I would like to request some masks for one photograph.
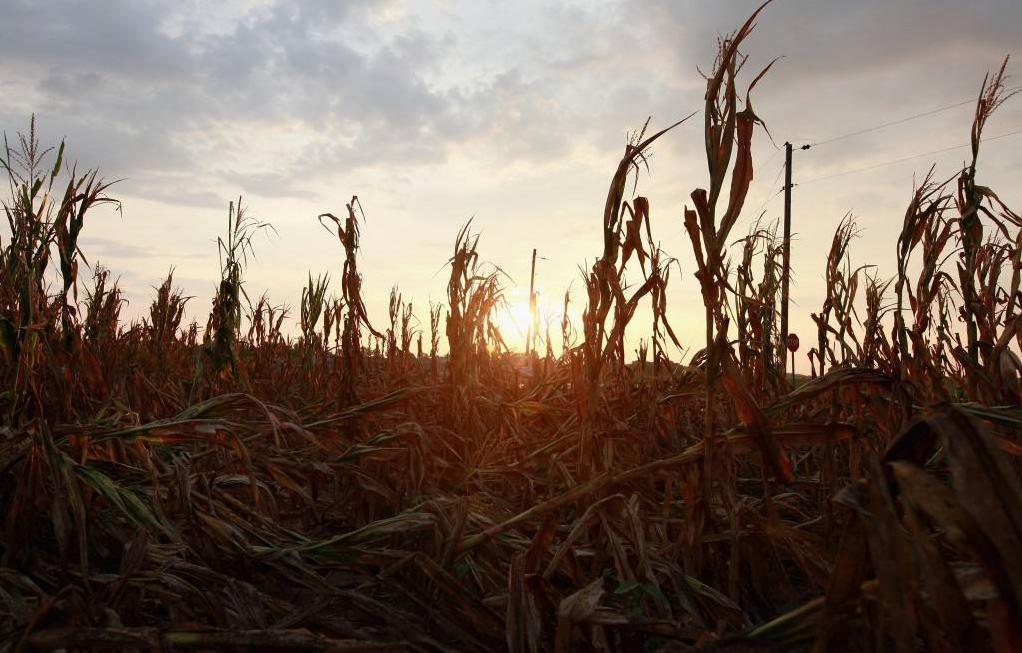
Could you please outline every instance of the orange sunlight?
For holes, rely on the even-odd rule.
[[[517,288],[510,288],[505,291],[505,303],[494,310],[494,319],[509,349],[520,352],[524,351],[530,324],[532,323],[527,289]],[[545,336],[546,326],[548,322],[552,325],[560,321],[562,309],[547,306],[541,297],[537,297],[537,303],[536,310],[538,318],[537,322],[541,342]],[[545,341],[538,345],[542,352],[545,348]]]

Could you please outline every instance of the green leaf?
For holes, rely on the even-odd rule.
[[[667,599],[659,586],[653,583],[643,583],[642,586],[644,593],[657,600],[667,603]]]
[[[626,594],[642,586],[638,580],[627,580],[618,585],[618,586],[613,593],[617,595]]]
[[[59,146],[55,163],[51,173],[51,182],[59,174],[60,168],[62,164],[65,147],[65,142],[61,140],[60,146]]]
[[[73,463],[76,476],[95,491],[104,497],[107,501],[127,518],[138,526],[156,532],[161,532],[171,535],[170,530],[133,491],[120,485],[98,470],[89,466]]]

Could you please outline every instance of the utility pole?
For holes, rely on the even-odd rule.
[[[538,331],[537,308],[536,296],[534,289],[536,258],[537,258],[537,250],[535,247],[532,252],[529,295],[529,325],[527,331],[525,347],[525,354],[528,356],[531,352],[533,341],[539,334],[533,332],[534,326]]]
[[[780,343],[786,343],[788,335],[789,278],[790,264],[791,199],[792,179],[792,144],[786,141],[785,146],[784,216],[782,260],[781,332]],[[787,356],[782,356],[782,375],[786,370]]]
[[[792,152],[793,148],[791,142],[785,142],[785,168],[784,199],[784,223],[782,261],[781,333],[780,338],[783,343],[788,344],[789,328],[788,314],[789,304],[790,254],[791,224],[791,192],[793,187],[792,180]],[[781,369],[782,375],[787,369],[787,357],[782,355],[781,360]],[[805,144],[800,147],[802,151],[811,149],[812,144]],[[792,375],[794,385],[794,350],[792,356]]]

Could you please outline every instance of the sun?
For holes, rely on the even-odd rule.
[[[506,302],[495,310],[494,318],[507,346],[514,351],[523,351],[531,322],[531,313],[528,299],[510,297]]]
[[[525,339],[528,335],[528,328],[532,323],[532,313],[529,309],[528,302],[528,291],[520,288],[511,288],[504,293],[504,301],[494,312],[494,321],[500,330],[505,342],[512,352],[525,352]],[[543,332],[544,316],[549,314],[545,307],[542,297],[538,296],[536,309],[541,336]]]

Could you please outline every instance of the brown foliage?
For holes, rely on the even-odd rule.
[[[353,197],[343,219],[326,213],[344,250],[339,298],[327,298],[328,277],[309,275],[299,315],[300,339],[287,335],[288,309],[244,295],[243,272],[257,224],[232,204],[218,289],[205,332],[182,323],[186,301],[168,275],[157,289],[146,320],[122,325],[118,285],[99,267],[79,311],[76,241],[88,215],[110,197],[96,175],[62,171],[62,147],[51,164],[30,131],[3,159],[12,187],[4,206],[13,237],[0,248],[0,646],[3,650],[550,651],[597,650],[1013,650],[1022,639],[1022,513],[1019,375],[1022,219],[974,179],[983,124],[1003,98],[1003,70],[982,90],[973,127],[973,163],[960,175],[957,199],[928,176],[912,196],[897,247],[898,276],[889,282],[851,266],[848,249],[855,228],[850,216],[837,228],[827,266],[828,295],[818,315],[817,377],[793,388],[777,372],[778,239],[757,223],[731,261],[728,245],[753,177],[752,131],[760,120],[737,90],[744,43],[758,13],[720,44],[704,106],[708,188],[694,190],[683,218],[694,252],[707,326],[706,346],[685,367],[670,360],[667,341],[681,347],[667,319],[671,260],[653,241],[651,202],[633,192],[648,146],[669,130],[632,137],[611,179],[602,220],[602,253],[584,273],[586,296],[580,343],[565,316],[561,356],[524,357],[508,350],[493,315],[504,299],[501,270],[480,262],[479,240],[466,226],[455,236],[446,304],[430,305],[428,352],[408,301],[394,288],[385,334],[368,322],[358,267],[361,207]],[[626,360],[624,338],[638,306],[649,298],[653,338],[634,363]],[[53,250],[63,283],[55,294],[46,289]],[[60,201],[49,193],[62,173],[70,179]],[[966,342],[955,332],[955,316],[965,320]],[[863,285],[864,311],[855,312],[858,285]],[[957,280],[943,268],[957,255]]]

